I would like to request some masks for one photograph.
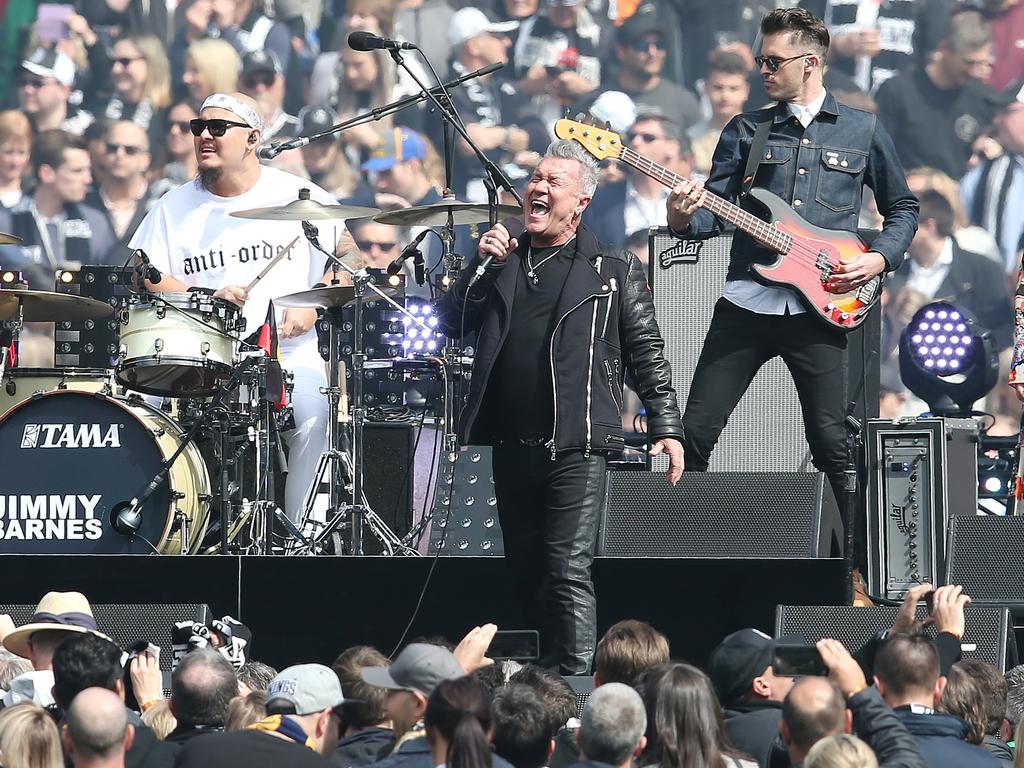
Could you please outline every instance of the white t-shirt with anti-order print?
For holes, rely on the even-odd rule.
[[[307,180],[277,169],[261,166],[260,178],[252,189],[238,196],[221,198],[192,181],[168,192],[147,215],[130,241],[130,247],[143,249],[156,268],[187,285],[217,290],[228,285],[247,286],[277,254],[295,238],[299,238],[288,257],[279,262],[251,292],[243,308],[249,334],[264,321],[269,300],[312,287],[323,276],[325,257],[310,248],[299,221],[275,221],[234,218],[229,213],[254,208],[284,205],[297,199],[300,188],[309,188],[311,200],[328,205],[337,204],[337,200],[326,191]],[[320,230],[319,241],[327,247],[344,231],[344,221],[315,222]],[[280,351],[288,352],[310,343],[315,345],[315,332],[311,331],[298,338],[280,340]],[[285,307],[275,307],[278,325],[283,322]]]

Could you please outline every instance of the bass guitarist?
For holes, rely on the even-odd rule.
[[[822,83],[830,36],[823,22],[804,9],[794,8],[774,10],[761,21],[762,55],[756,58],[768,95],[777,105],[734,117],[723,130],[706,185],[683,182],[674,188],[667,202],[669,226],[678,237],[706,237],[721,231],[723,222],[701,206],[711,197],[702,188],[752,211],[755,207],[744,195],[752,187],[763,187],[781,198],[810,223],[833,230],[856,232],[864,184],[872,189],[885,225],[869,250],[843,261],[832,274],[813,277],[831,280],[828,289],[838,294],[858,289],[883,272],[898,268],[917,228],[918,203],[908,187],[891,139],[874,115],[838,104]],[[726,284],[701,351],[684,414],[686,467],[691,470],[705,470],[723,427],[762,364],[780,355],[791,372],[800,398],[806,434],[815,466],[827,474],[841,504],[845,456],[844,411],[844,354],[847,337],[806,310],[794,290],[761,284],[749,278],[748,264],[774,262],[779,256],[738,230],[733,239]]]

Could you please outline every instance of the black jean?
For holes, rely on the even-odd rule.
[[[589,674],[596,642],[596,600],[591,575],[601,506],[606,485],[606,457],[594,453],[585,458],[582,451],[561,452],[553,462],[546,446],[526,446],[516,441],[497,444],[493,451],[493,476],[505,555],[515,579],[515,590],[528,620],[541,631],[541,664],[559,669],[560,674]]]
[[[697,364],[684,413],[686,471],[706,471],[713,450],[728,419],[759,369],[774,356],[781,356],[792,375],[800,400],[805,430],[814,465],[828,476],[837,498],[841,499],[846,452],[845,435],[845,359],[846,337],[807,313],[791,315],[768,315],[751,312],[723,298],[717,302],[711,324]],[[764,408],[771,408],[773,403],[764,403]]]

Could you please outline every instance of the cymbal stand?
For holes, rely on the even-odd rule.
[[[17,314],[10,320],[0,322],[0,380],[4,376],[11,349],[14,349],[23,327],[24,308],[19,300]]]
[[[353,378],[352,437],[352,459],[340,448],[341,432],[337,419],[337,413],[345,382],[340,380],[340,369],[338,329],[340,325],[340,308],[328,309],[330,351],[329,356],[330,378],[326,391],[329,411],[328,449],[321,457],[311,486],[306,497],[300,528],[310,519],[321,478],[327,473],[329,487],[330,508],[334,516],[313,538],[314,551],[324,545],[347,515],[350,520],[350,554],[363,555],[363,527],[366,523],[389,555],[402,548],[401,542],[367,503],[363,489],[363,429],[366,413],[363,400],[363,374],[365,359],[363,339],[363,308],[368,292],[376,294],[372,300],[384,300],[408,319],[426,330],[432,330],[428,325],[394,301],[370,281],[370,274],[364,269],[355,270],[318,244],[316,227],[303,221],[303,228],[309,243],[350,276],[355,291],[352,364]],[[343,472],[352,480],[351,503],[345,505],[341,497],[344,487]],[[340,284],[336,268],[332,285]]]

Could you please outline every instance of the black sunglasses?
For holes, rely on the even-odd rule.
[[[773,56],[757,56],[753,58],[759,70],[765,66],[770,73],[776,73],[783,64],[802,58],[815,55],[812,53],[803,53],[787,58],[781,58]]]
[[[651,143],[662,138],[654,134],[643,132],[637,133],[630,133],[627,135],[627,139],[630,143],[634,143],[638,140],[641,140],[645,143]]]
[[[176,129],[183,134],[190,132],[190,121],[170,121],[168,128],[169,130]]]
[[[197,137],[201,136],[205,130],[209,129],[211,136],[216,137],[222,137],[226,132],[229,127],[241,127],[250,128],[249,124],[221,119],[209,119],[195,118],[188,123],[192,134]]]
[[[119,144],[110,142],[106,142],[106,152],[111,155],[116,155],[118,151],[123,149],[126,154],[130,157],[136,156],[146,151],[143,147],[131,145]]]
[[[666,49],[664,41],[660,39],[656,39],[640,40],[632,43],[631,47],[638,53],[646,53],[652,45],[657,50],[662,51]]]
[[[111,62],[113,64],[118,64],[126,69],[133,62],[141,59],[145,57],[137,56],[139,57],[121,57],[112,59]]]
[[[358,248],[363,251],[368,251],[372,249],[372,247],[376,246],[383,251],[389,251],[395,248],[397,244],[395,241],[389,242],[384,242],[369,240],[358,240],[355,241]]]
[[[261,85],[268,88],[273,86],[276,80],[276,74],[269,72],[260,72],[243,76],[243,85],[250,88],[257,85]]]
[[[56,82],[55,80],[39,78],[21,78],[20,82],[20,86],[24,88],[32,88],[39,89],[52,82]]]

